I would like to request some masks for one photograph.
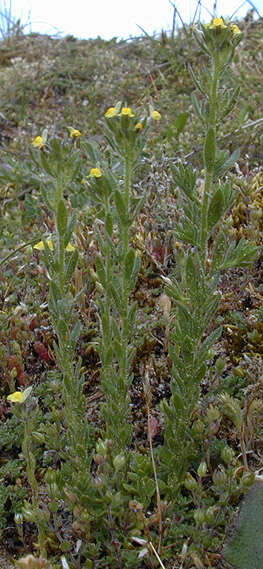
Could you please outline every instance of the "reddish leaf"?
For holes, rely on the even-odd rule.
[[[33,345],[34,351],[37,353],[41,360],[48,362],[51,362],[51,359],[47,349],[43,343],[39,341],[35,341]]]
[[[15,368],[16,368],[17,372],[17,375],[21,374],[23,370],[22,371],[22,367],[18,360],[16,355],[10,355],[7,357],[8,365],[8,369],[11,370]]]

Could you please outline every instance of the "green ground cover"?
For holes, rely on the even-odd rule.
[[[238,23],[242,36],[222,20],[210,28],[181,31],[173,39],[164,34],[159,38],[142,37],[126,41],[80,40],[19,33],[0,41],[0,198],[1,202],[0,349],[0,536],[7,559],[17,567],[47,569],[131,568],[224,569],[231,567],[222,555],[234,532],[233,524],[242,498],[262,469],[262,362],[263,340],[262,284],[263,175],[262,162],[262,85],[263,21],[249,16]],[[20,393],[10,403],[8,395]]]

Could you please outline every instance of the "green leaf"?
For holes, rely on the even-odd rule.
[[[139,213],[141,209],[146,198],[146,193],[144,196],[136,197],[131,197],[131,208],[133,219],[135,219]]]
[[[78,215],[78,213],[76,210],[71,217],[68,223],[64,236],[64,247],[66,247],[70,241],[77,219]]]
[[[234,165],[238,160],[240,156],[240,149],[237,149],[229,156],[227,152],[227,157],[225,152],[221,154],[222,158],[222,161],[218,160],[215,164],[214,176],[216,179],[220,178],[225,175],[225,174],[228,170],[234,166]]]
[[[41,193],[41,197],[46,206],[47,206],[52,212],[55,206],[55,200],[50,199],[50,198],[49,194],[44,185],[41,185],[40,189]]]
[[[109,236],[111,237],[113,232],[113,218],[111,214],[109,213],[106,214],[105,223],[105,228]]]
[[[219,292],[213,294],[211,299],[204,304],[203,308],[202,325],[203,329],[205,329],[209,325],[217,310],[221,301],[221,293]]]
[[[198,368],[197,362],[195,365],[194,378],[194,382],[197,387],[197,385],[199,386],[203,379],[206,373],[207,369],[207,367],[206,362],[202,362],[200,366]]]
[[[71,332],[70,337],[70,343],[74,351],[81,332],[81,325],[79,320],[77,320]]]
[[[193,194],[196,184],[196,172],[191,165],[185,167],[185,164],[180,163],[177,165],[172,167],[172,171],[174,179],[175,184],[179,186],[189,198],[193,198]]]
[[[202,86],[200,79],[198,78],[191,65],[188,65],[188,69],[189,71],[193,81],[196,87],[202,94],[206,96],[206,93]]]
[[[66,264],[65,281],[66,284],[70,283],[75,270],[77,265],[79,254],[77,249],[74,249],[74,251],[72,251]]]
[[[255,244],[248,241],[243,237],[237,244],[231,243],[227,251],[226,252],[224,260],[220,267],[221,271],[222,270],[235,267],[245,267],[254,262],[258,256],[259,250],[260,252],[260,247],[257,247]]]
[[[199,259],[196,253],[189,252],[187,256],[186,263],[186,275],[187,293],[190,293],[192,299],[198,298],[198,292],[202,283],[203,279],[202,274],[202,270]]]
[[[91,164],[99,164],[101,161],[101,155],[100,151],[99,146],[95,141],[89,142],[91,141],[85,141],[82,145],[82,149],[84,149],[85,150]]]
[[[40,158],[41,162],[41,165],[44,171],[52,177],[55,177],[55,175],[53,171],[51,166],[50,165],[44,152],[41,152]]]
[[[215,330],[208,336],[207,337],[202,344],[198,354],[198,361],[200,361],[203,359],[207,359],[207,353],[210,348],[214,345],[217,340],[221,337],[223,329],[222,325]]]
[[[132,291],[137,281],[137,280],[141,265],[141,260],[138,254],[136,254],[135,257],[135,261],[132,274],[130,279],[129,284],[130,291]]]
[[[55,304],[59,304],[57,303],[62,299],[61,292],[59,288],[56,283],[52,280],[50,283],[50,295],[51,295],[53,300]]]
[[[194,226],[192,222],[185,219],[184,222],[184,227],[180,227],[179,223],[176,227],[175,236],[179,241],[183,241],[183,242],[194,246],[198,245],[199,241],[198,227]]]
[[[225,212],[232,206],[237,196],[237,192],[238,193],[235,189],[234,191],[230,182],[227,183],[221,186],[222,192],[223,192],[224,204],[224,208]]]
[[[118,215],[121,222],[124,226],[128,226],[129,224],[129,219],[128,215],[127,208],[122,195],[120,191],[119,190],[115,190],[114,194],[114,198]]]
[[[196,96],[193,92],[191,95],[191,97],[192,103],[197,116],[202,124],[206,123],[205,122],[205,118],[204,118],[202,113],[202,109]]]
[[[130,248],[128,251],[128,252],[125,259],[125,267],[124,269],[125,279],[130,279],[134,270],[134,268],[136,260],[136,253],[134,249]]]
[[[129,307],[128,316],[128,321],[130,332],[132,332],[136,317],[137,309],[137,301],[136,301],[132,303],[133,304]]]
[[[224,213],[224,199],[222,191],[221,187],[220,189],[219,187],[213,196],[209,204],[208,212],[207,217],[208,230],[209,234],[210,234],[220,220]]]
[[[213,171],[214,166],[215,162],[216,148],[216,142],[215,129],[211,126],[210,126],[207,132],[205,141],[204,152],[204,161],[206,169],[210,172]]]
[[[183,131],[186,125],[188,116],[188,112],[183,112],[177,117],[174,123],[175,128],[176,127],[178,136],[182,131]]]
[[[187,308],[184,306],[180,305],[179,307],[178,305],[178,325],[182,334],[182,346],[185,346],[186,335],[187,335],[192,338],[193,330],[193,317],[192,313],[189,308]],[[179,337],[178,339],[178,344],[179,342]]]
[[[227,242],[225,232],[226,231],[220,230],[217,235],[215,240],[213,254],[212,258],[211,271],[213,273],[217,271],[222,263],[226,252],[226,244]]]
[[[57,225],[58,231],[60,236],[63,237],[66,231],[67,227],[68,217],[66,205],[64,200],[60,200],[58,204],[57,213]]]
[[[112,364],[113,356],[113,349],[111,345],[107,350],[106,352],[105,361],[103,362],[105,366],[106,365]]]
[[[96,260],[96,271],[100,282],[105,289],[107,286],[107,280],[106,273],[103,261],[101,256],[99,255],[97,255]]]
[[[121,315],[123,311],[123,303],[122,299],[123,297],[122,292],[120,287],[118,287],[118,289],[111,283],[109,286],[110,292],[112,296],[118,311]]]
[[[69,335],[68,326],[64,319],[62,319],[60,318],[56,324],[56,331],[59,338],[64,342],[68,340],[69,339],[68,337]]]
[[[115,338],[113,341],[113,346],[114,352],[117,358],[120,359],[121,359],[123,352],[122,346],[120,342]]]
[[[177,348],[171,343],[170,342],[169,349],[169,355],[173,364],[174,368],[178,371],[179,375],[183,375],[185,370],[184,369],[184,365],[182,359],[181,360],[179,353],[178,355]]]
[[[62,146],[61,141],[57,138],[52,138],[50,142],[51,151],[53,155],[52,157],[55,159],[57,167],[59,166],[61,170],[61,166],[63,166],[63,157]]]
[[[222,108],[220,108],[220,113],[219,118],[225,119],[233,110],[237,103],[239,96],[239,95],[241,88],[240,86],[237,86],[233,91],[231,95],[226,98],[224,96],[224,101],[222,105]]]
[[[112,322],[112,330],[114,338],[115,338],[119,341],[117,342],[121,342],[121,333],[120,329],[118,325],[118,320],[116,323],[116,321],[113,317]]]

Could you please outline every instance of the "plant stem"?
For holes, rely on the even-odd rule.
[[[206,170],[204,191],[202,207],[201,228],[201,255],[204,271],[206,268],[207,251],[208,233],[208,212],[210,197],[210,192],[212,184],[214,172],[214,161]],[[212,127],[216,133],[216,118],[217,98],[217,94],[219,74],[219,67],[218,56],[216,53],[212,61],[212,77],[210,86],[209,101],[209,114],[207,128],[207,134],[210,128]]]
[[[128,346],[129,338],[128,319],[129,297],[129,290],[128,281],[125,272],[125,262],[129,248],[130,232],[130,227],[127,223],[125,226],[122,226],[122,270],[123,280],[122,284],[123,294],[122,329],[122,357],[120,373],[121,373],[123,389],[126,397],[127,391],[128,367]],[[125,201],[127,212],[128,214],[130,207],[131,172],[131,166],[129,154],[127,151],[125,162]]]
[[[29,415],[30,411],[27,409],[25,410],[26,415],[24,421],[24,434],[23,451],[25,456],[27,468],[27,472],[28,478],[32,491],[32,502],[33,510],[38,531],[40,553],[43,558],[46,558],[45,537],[45,533],[43,521],[43,515],[39,508],[39,499],[38,484],[37,480],[35,476],[35,460],[31,448],[31,443],[33,427],[32,420]]]

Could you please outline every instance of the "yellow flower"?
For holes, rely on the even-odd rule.
[[[223,19],[224,18],[219,18],[217,17],[213,19],[211,23],[205,25],[210,29],[220,29],[218,30],[226,29],[227,27]]]
[[[89,176],[92,177],[98,178],[102,177],[102,173],[100,169],[96,167],[97,168],[92,168],[90,171]]]
[[[16,391],[8,396],[7,399],[8,400],[12,402],[18,403],[22,403],[24,399],[24,395],[23,392]]]
[[[41,251],[42,250],[44,250],[44,242],[42,241],[39,242],[33,246],[33,248]],[[50,250],[54,250],[54,246],[52,241],[50,239],[46,241],[47,245],[48,246]],[[68,244],[65,249],[67,252],[71,252],[76,248],[69,243]]]
[[[30,394],[32,390],[32,386],[30,386],[22,392],[21,391],[17,391],[7,396],[7,400],[12,402],[22,404],[27,399]]]
[[[142,123],[138,122],[135,126],[135,128],[134,126],[135,130],[139,130],[138,131],[142,130],[143,126]]]
[[[151,114],[151,118],[156,121],[162,120],[161,119],[161,115],[158,111],[154,110]]]
[[[117,112],[117,111],[115,107],[110,107],[105,113],[105,117],[107,118],[111,118],[115,116]]]
[[[42,136],[38,136],[33,140],[32,145],[33,147],[41,149],[45,147],[44,141]]]
[[[230,24],[230,30],[234,37],[235,36],[242,34],[242,33],[239,27],[235,24]]]
[[[72,244],[71,246],[71,243],[67,243],[69,244],[67,245],[65,250],[68,252],[71,252],[75,250],[75,248]]]
[[[71,127],[69,127],[70,135],[73,139],[75,139],[80,138],[78,137],[82,136],[82,134],[79,130]]]
[[[120,115],[130,117],[130,118],[136,116],[133,113],[131,108],[129,107],[123,107],[121,110],[121,111]]]
[[[39,242],[32,247],[35,249],[40,250],[44,250],[44,243],[45,242],[41,241]],[[49,248],[52,250],[54,249],[54,246],[51,240],[47,240],[47,242],[46,242]]]
[[[32,247],[35,249],[40,250],[44,250],[44,243],[45,242],[41,241],[39,242]],[[50,248],[48,249],[54,250],[54,246],[52,241],[51,240],[47,240],[46,242],[48,247]]]

